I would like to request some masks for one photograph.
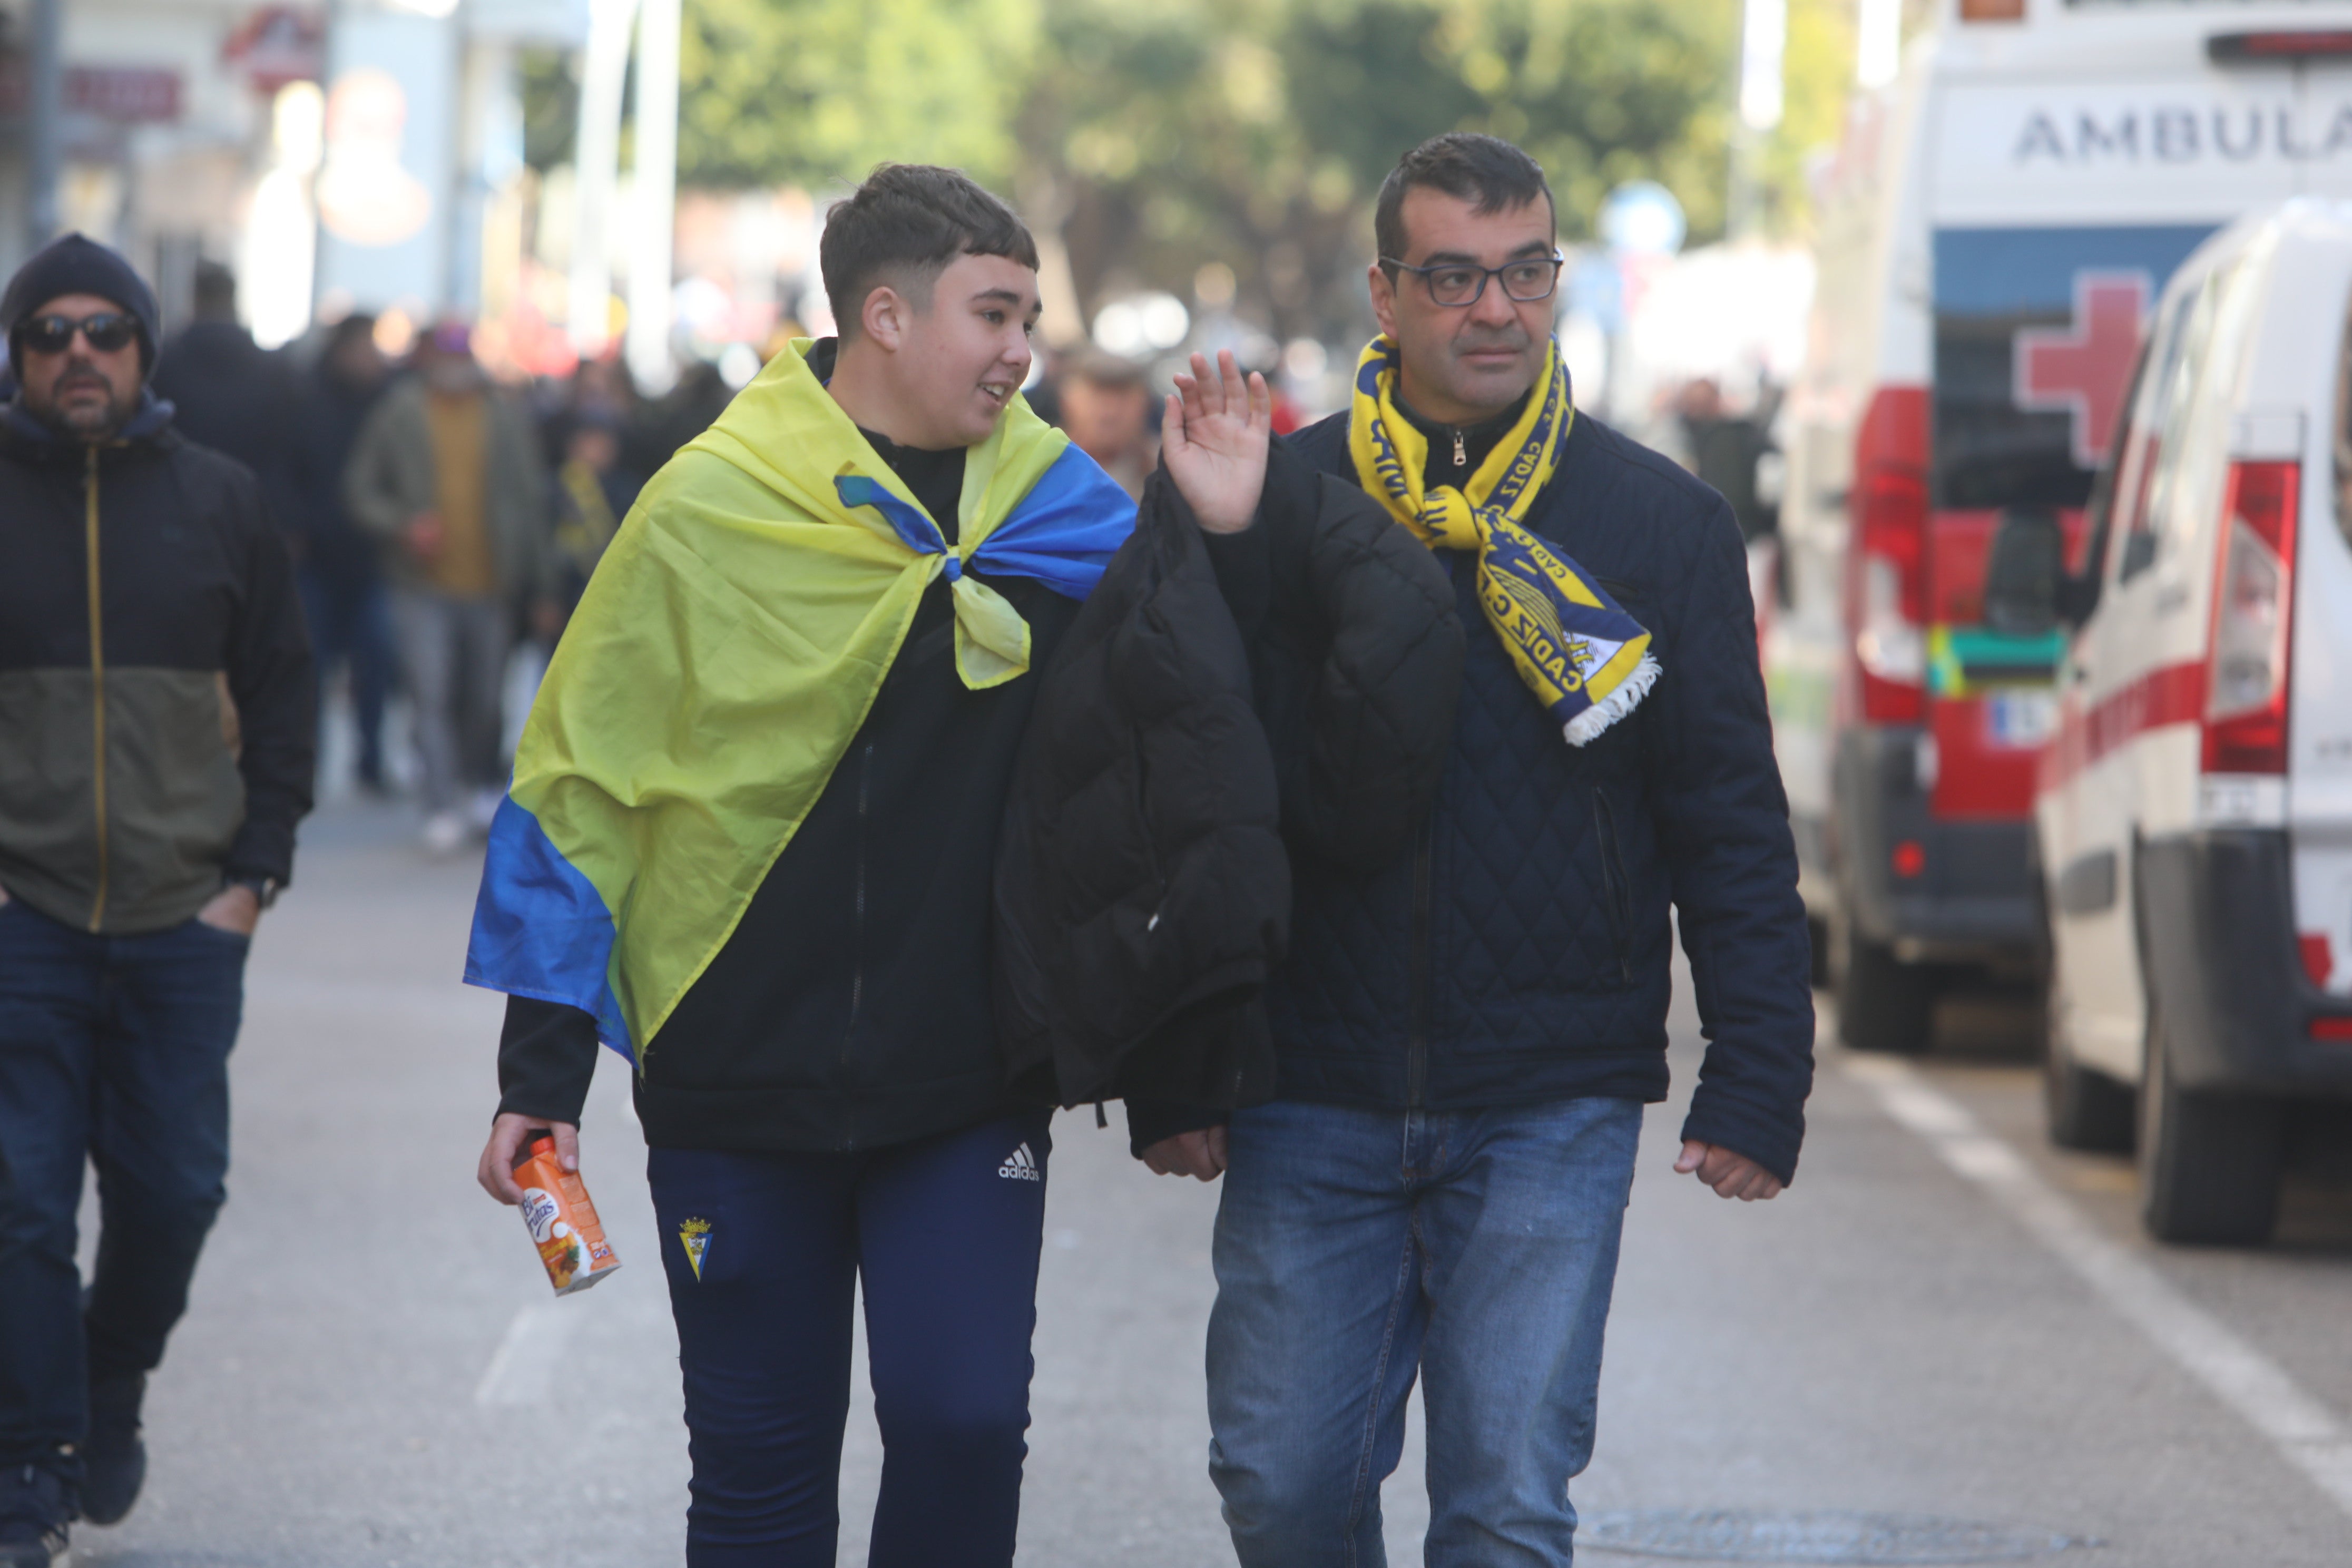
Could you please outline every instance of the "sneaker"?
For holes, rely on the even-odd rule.
[[[28,1464],[0,1474],[0,1568],[65,1568],[69,1562],[68,1525],[73,1516],[72,1504],[64,1480],[46,1469]]]
[[[454,810],[433,814],[424,824],[421,837],[422,845],[427,853],[436,858],[452,856],[464,847],[468,830],[465,818]]]
[[[83,1451],[85,1472],[79,1497],[80,1515],[93,1524],[112,1525],[126,1516],[135,1503],[147,1469],[147,1456],[141,1432],[140,1412],[146,1378],[135,1375],[92,1385],[89,1394],[89,1426]]]

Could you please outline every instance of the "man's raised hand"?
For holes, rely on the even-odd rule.
[[[1178,391],[1167,398],[1161,461],[1204,531],[1235,534],[1248,527],[1255,512],[1263,489],[1272,427],[1272,398],[1263,375],[1254,372],[1244,381],[1230,351],[1219,351],[1215,374],[1202,353],[1192,354],[1192,374],[1174,376]]]

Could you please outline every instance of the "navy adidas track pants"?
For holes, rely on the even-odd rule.
[[[868,1560],[873,1568],[1000,1568],[1013,1561],[1025,1439],[1050,1113],[1039,1109],[902,1145],[848,1154],[762,1154],[653,1148],[647,1169],[678,1334],[692,1466],[687,1552],[689,1568],[834,1568],[838,1530],[838,1470],[850,1393],[854,1287],[862,1274],[869,1359],[885,1459]]]

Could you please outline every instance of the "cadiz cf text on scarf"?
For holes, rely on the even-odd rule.
[[[1401,412],[1395,400],[1399,357],[1394,342],[1382,335],[1369,344],[1357,367],[1349,429],[1350,452],[1362,486],[1429,548],[1476,552],[1477,595],[1486,616],[1532,693],[1562,725],[1569,744],[1584,746],[1638,704],[1660,675],[1648,633],[1571,559],[1523,527],[1523,519],[1565,452],[1576,413],[1569,402],[1567,373],[1555,346],[1520,417],[1463,488],[1444,486],[1423,490],[1427,439]]]

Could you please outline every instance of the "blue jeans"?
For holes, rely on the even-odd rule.
[[[876,1568],[1002,1568],[1013,1562],[1025,1440],[1050,1112],[1041,1109],[915,1142],[857,1153],[772,1155],[659,1148],[649,1151],[648,1173],[680,1347],[692,1470],[686,1555],[690,1568],[835,1568],[839,1468],[852,1368],[854,1287],[863,1276],[869,1362],[885,1458],[867,1561]]]
[[[1640,1126],[1639,1101],[1590,1099],[1454,1113],[1403,1113],[1285,1100],[1235,1114],[1213,1251],[1219,1292],[1207,1335],[1212,1473],[1243,1568],[1384,1568],[1379,1486],[1400,1462],[1408,1394],[1423,1378],[1431,1510],[1426,1568],[1566,1568],[1577,1521],[1566,1488],[1591,1458],[1602,1342]]]
[[[201,1246],[224,1200],[229,1135],[227,1060],[240,1023],[247,938],[191,921],[158,932],[106,937],[70,928],[15,901],[0,906],[0,1468],[37,1462],[78,1487],[88,1384],[146,1373],[161,1363],[168,1332],[183,1314]],[[86,1158],[98,1171],[101,1232],[86,1305],[76,1265],[77,1219]]]

